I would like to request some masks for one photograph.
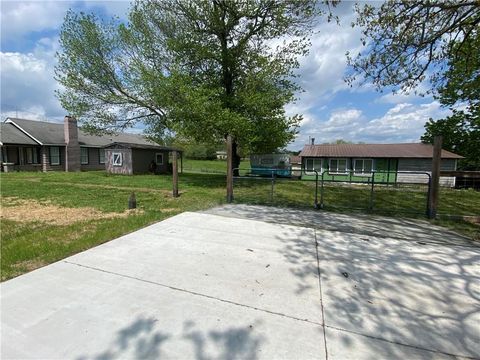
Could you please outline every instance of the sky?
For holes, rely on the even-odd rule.
[[[355,54],[361,50],[360,29],[349,25],[355,18],[353,3],[345,2],[337,11],[341,24],[319,21],[311,40],[312,45],[308,56],[301,58],[297,79],[304,91],[297,95],[298,101],[286,106],[287,115],[302,114],[303,118],[297,138],[286,147],[290,150],[299,150],[314,137],[316,144],[332,142],[341,139],[354,142],[375,143],[405,143],[418,142],[424,131],[424,124],[431,118],[440,119],[451,113],[430,96],[423,97],[413,94],[396,94],[376,91],[371,84],[350,86],[343,80],[347,72],[346,51]],[[54,78],[55,52],[59,50],[58,36],[67,9],[90,12],[106,18],[117,16],[125,20],[129,5],[129,1],[1,1],[1,44],[0,59],[1,115],[2,122],[7,116],[60,122],[66,114],[53,93],[59,87]],[[139,125],[133,132],[142,131]]]

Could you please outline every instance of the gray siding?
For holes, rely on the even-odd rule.
[[[91,148],[93,147],[88,148],[86,147],[88,150],[88,164],[81,164],[81,169],[82,171],[87,170],[85,171],[92,170],[105,170],[106,168],[106,164],[100,164],[99,159],[99,155],[100,151],[106,151],[102,148]]]
[[[138,174],[144,173],[148,173],[150,164],[152,160],[155,160],[157,153],[163,153],[163,165],[156,165],[156,173],[161,174],[167,173],[168,171],[169,152],[164,150],[140,149],[132,149],[133,173]]]
[[[118,174],[133,175],[132,160],[132,153],[131,149],[125,148],[110,148],[105,150],[105,154],[106,168],[107,172]],[[113,153],[122,153],[122,166],[113,166]]]
[[[44,165],[44,171],[65,171],[65,165],[66,147],[59,147],[60,160],[60,164],[58,165],[51,165],[50,162],[50,148],[49,146],[45,146],[42,150],[42,155],[40,155],[44,157],[45,164]]]
[[[10,145],[6,147],[5,151],[7,155],[7,162],[15,164],[8,166],[8,171],[65,171],[65,147],[59,146],[60,160],[60,164],[56,165],[50,165],[50,146],[34,147],[34,148],[39,150],[38,159],[38,164],[28,164],[26,161],[26,148],[30,147],[32,146],[18,146]]]
[[[432,159],[398,159],[398,171],[426,172],[431,174]],[[428,183],[428,176],[421,174],[409,174],[399,173],[397,177],[397,182],[402,183]],[[451,171],[456,170],[456,159],[443,159],[441,162],[441,171]],[[440,185],[445,186],[455,186],[455,177],[440,177]]]

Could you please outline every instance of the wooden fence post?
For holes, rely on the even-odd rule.
[[[231,203],[233,200],[233,160],[232,141],[232,137],[231,135],[227,135],[227,203]]]
[[[434,139],[433,155],[432,164],[431,180],[430,187],[428,213],[428,218],[433,219],[436,217],[438,204],[439,194],[439,190],[440,170],[441,160],[442,140],[443,140],[442,136],[435,136]]]
[[[173,151],[172,156],[172,162],[173,182],[173,197],[178,197],[178,164],[177,151]]]

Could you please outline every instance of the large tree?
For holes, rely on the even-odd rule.
[[[216,142],[230,134],[234,140],[234,151],[239,145],[251,151],[269,151],[285,145],[292,140],[301,116],[287,117],[283,106],[294,100],[294,93],[300,89],[293,80],[298,57],[307,53],[309,43],[308,35],[320,10],[315,0],[247,0],[243,1],[215,0],[186,1],[182,0],[154,1],[138,1],[132,6],[127,25],[118,21],[103,22],[93,15],[71,12],[66,16],[60,35],[61,52],[57,56],[56,79],[65,87],[57,94],[64,108],[81,119],[92,130],[114,130],[131,125],[140,120],[147,124],[150,131],[158,135],[167,130],[176,132],[180,136],[203,142]],[[233,166],[237,167],[240,159],[235,155]]]
[[[441,1],[409,0],[388,0],[381,3],[370,3],[357,5],[358,17],[354,25],[362,27],[364,49],[358,54],[348,54],[348,60],[352,70],[347,79],[352,84],[360,77],[360,83],[372,83],[379,89],[387,89],[395,91],[417,91],[421,93],[432,93],[444,107],[451,107],[453,115],[437,121],[432,119],[425,125],[426,131],[421,140],[425,142],[433,142],[433,137],[441,134],[444,138],[444,148],[454,151],[466,157],[460,166],[466,169],[479,169],[480,155],[479,150],[480,108],[480,6],[478,0],[445,0]],[[420,84],[424,85],[418,90]]]
[[[444,85],[438,89],[439,98],[442,104],[449,106],[454,106],[452,115],[436,121],[431,119],[425,125],[425,134],[421,137],[422,142],[433,143],[434,136],[439,135],[443,136],[443,148],[453,151],[465,157],[459,164],[459,169],[468,170],[480,170],[480,37],[478,33],[471,37],[462,46],[455,44],[452,49],[459,55],[449,60],[449,68],[445,75]]]
[[[478,118],[474,118],[471,114],[465,113],[461,111],[454,111],[454,114],[444,119],[436,120],[431,119],[425,125],[425,133],[421,138],[422,142],[429,143],[433,143],[434,137],[441,134],[443,141],[442,148],[456,153],[465,157],[465,159],[460,160],[458,166],[458,170],[480,170],[480,122]]]
[[[449,62],[455,62],[465,56],[465,50],[470,40],[478,33],[480,21],[480,8],[478,0],[446,0],[440,1],[418,0],[388,0],[381,3],[361,3],[356,6],[358,17],[354,24],[362,28],[364,49],[358,54],[348,54],[348,60],[353,70],[347,79],[352,83],[360,77],[362,82],[372,82],[378,89],[389,88],[396,90],[412,90],[425,80],[430,80],[431,85],[426,91],[435,91],[445,85],[445,73],[449,68]],[[478,57],[478,53],[470,55]]]

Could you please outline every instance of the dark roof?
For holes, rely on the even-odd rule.
[[[26,133],[32,138],[38,142],[45,145],[65,145],[63,124],[52,123],[48,122],[13,118],[7,118],[6,122],[12,124],[18,128],[22,131]]]
[[[29,137],[19,130],[12,124],[0,123],[0,144],[11,144],[32,145],[36,145],[37,143]]]
[[[134,145],[157,146],[159,145],[147,139],[143,136],[139,134],[120,133],[116,134],[108,135],[103,135],[99,136],[95,135],[90,135],[79,129],[79,141],[80,145],[85,145],[97,147],[104,147],[110,144],[115,143],[126,143]]]
[[[415,143],[405,143],[403,144],[336,144],[314,145],[305,145],[299,156],[304,157],[354,157],[377,158],[433,158],[433,147],[431,144]],[[460,159],[464,157],[442,149],[441,158]]]
[[[6,122],[11,122],[30,135],[30,136],[44,145],[65,145],[64,132],[64,125],[65,124],[14,118],[7,118]],[[78,135],[80,146],[103,147],[114,142],[130,143],[140,145],[158,145],[139,134],[120,133],[109,135],[91,135],[78,128]]]
[[[156,150],[175,151],[182,152],[182,150],[175,148],[158,145],[154,145],[146,144],[145,145],[141,144],[124,143],[118,142],[113,142],[115,143],[111,143],[106,146],[103,147],[106,148],[114,148],[119,147],[135,149],[151,149]]]

